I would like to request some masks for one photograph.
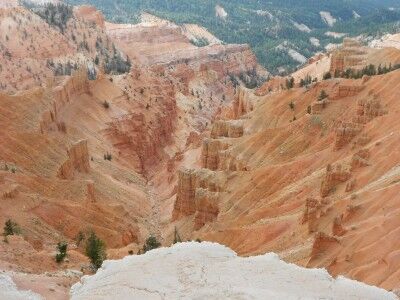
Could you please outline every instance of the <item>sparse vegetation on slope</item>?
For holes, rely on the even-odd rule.
[[[5,223],[4,227],[3,228],[3,235],[6,237],[10,235],[17,235],[21,233],[21,230],[18,224],[12,220],[10,219],[8,219]]]
[[[67,26],[67,23],[72,16],[73,12],[72,10],[72,6],[63,4],[55,4],[49,3],[42,7],[36,7],[32,10],[46,21],[49,25],[57,27],[61,32],[64,32]]]
[[[67,254],[67,250],[68,244],[65,242],[59,242],[57,245],[57,253],[55,257],[57,263],[61,263],[65,258]]]
[[[85,252],[87,256],[90,260],[92,264],[92,266],[96,269],[100,268],[103,262],[106,258],[106,252],[105,243],[99,238],[97,236],[94,232],[91,232],[86,242],[86,248]]]

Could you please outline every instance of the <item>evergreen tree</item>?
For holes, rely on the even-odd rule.
[[[330,72],[326,72],[323,76],[323,80],[327,80],[332,78],[332,74]]]
[[[91,232],[91,233],[87,240],[86,245],[86,254],[89,258],[94,268],[96,269],[100,268],[103,262],[106,258],[106,254],[105,243],[100,239],[97,236],[94,232]]]
[[[147,253],[146,252],[160,247],[161,245],[156,238],[157,237],[151,236],[146,240],[146,241],[143,247],[143,253]]]
[[[16,235],[20,233],[20,229],[17,223],[16,223],[10,219],[8,219],[5,223],[3,230],[3,234],[5,237],[11,235]]]
[[[55,258],[57,263],[63,262],[67,254],[67,248],[68,244],[65,242],[59,242],[57,245],[57,249],[58,253],[57,253]]]
[[[294,78],[292,77],[288,78],[290,79],[286,79],[286,87],[288,90],[294,87]]]
[[[327,98],[328,96],[328,94],[324,91],[326,90],[322,90],[320,93],[319,98],[318,96],[318,101],[321,101]]]

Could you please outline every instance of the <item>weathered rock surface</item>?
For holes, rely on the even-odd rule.
[[[219,194],[224,191],[225,179],[222,174],[218,174],[212,171],[204,169],[198,170],[180,170],[179,173],[178,184],[176,198],[173,213],[173,219],[179,219],[185,216],[194,215],[194,226],[195,230],[200,228],[207,223],[213,221],[218,215],[219,211],[218,204]]]
[[[68,158],[61,166],[59,170],[58,176],[63,179],[72,179],[74,175],[74,171],[76,171],[84,173],[88,173],[90,169],[88,148],[86,140],[82,140],[74,144],[67,152]]]
[[[92,276],[86,277],[71,288],[71,295],[73,300],[94,298],[110,298],[108,297],[139,299],[163,296],[171,299],[180,297],[189,298],[233,298],[242,297],[256,299],[286,299],[297,298],[299,294],[308,299],[316,299],[330,297],[337,299],[396,299],[395,294],[341,277],[334,279],[324,270],[318,269],[310,270],[287,264],[279,259],[276,255],[271,254],[255,257],[240,258],[230,249],[216,243],[181,243],[169,248],[158,249],[139,256],[131,256],[119,261],[107,261],[102,269]],[[139,274],[136,270],[144,270]],[[107,287],[113,286],[112,291]]]
[[[334,166],[328,165],[326,169],[326,173],[324,178],[321,184],[321,196],[324,197],[328,196],[330,192],[334,191],[334,190],[338,184],[345,182],[350,179],[351,175],[350,171],[348,171],[346,167],[345,167],[340,164],[338,164]]]

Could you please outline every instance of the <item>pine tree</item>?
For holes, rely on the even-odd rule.
[[[106,258],[105,244],[102,240],[98,238],[94,232],[92,232],[87,240],[86,247],[86,254],[89,258],[93,266],[96,270],[101,267],[101,266],[103,262]]]
[[[58,253],[57,253],[55,258],[57,263],[63,262],[67,254],[67,248],[68,244],[65,242],[59,242],[57,245],[57,249]]]
[[[161,245],[156,238],[157,237],[151,236],[146,240],[146,241],[143,247],[143,253],[147,253],[146,252],[160,247]]]
[[[10,219],[8,219],[5,223],[3,230],[3,234],[5,237],[11,235],[16,235],[20,233],[20,229],[17,223],[16,223]]]
[[[332,78],[332,74],[330,72],[326,72],[323,76],[323,80],[327,80]]]
[[[319,98],[318,96],[318,101],[321,101],[328,97],[328,94],[324,91],[326,90],[322,90],[320,93]]]

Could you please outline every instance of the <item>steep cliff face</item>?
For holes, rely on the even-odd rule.
[[[112,118],[107,127],[105,134],[113,144],[114,148],[118,151],[119,155],[125,159],[139,172],[146,175],[151,167],[159,164],[161,160],[168,159],[168,155],[162,150],[166,145],[171,144],[177,124],[178,114],[178,109],[175,96],[176,88],[165,78],[151,70],[146,70],[139,73],[131,72],[130,74],[119,79],[117,85],[121,88],[123,101],[122,102],[124,111]]]
[[[185,36],[180,27],[172,23],[167,23],[141,23],[137,25],[124,25],[107,23],[106,29],[108,33],[112,38],[129,56],[138,60],[141,64],[149,66],[156,65],[174,66],[184,63],[197,70],[202,69],[202,70],[211,69],[220,75],[235,74],[251,71],[256,68],[262,76],[268,73],[260,67],[254,54],[248,45],[222,45],[216,44],[199,48],[191,44],[189,39]]]
[[[49,109],[42,113],[42,119],[40,122],[40,132],[43,133],[53,130],[66,131],[65,123],[61,122],[59,118],[61,111],[66,105],[81,95],[89,92],[89,81],[87,77],[87,69],[82,69],[73,73],[71,77],[69,77],[59,86],[53,87],[54,83],[50,80],[46,83],[48,85],[44,91],[44,97],[50,100],[50,103],[48,103]]]

